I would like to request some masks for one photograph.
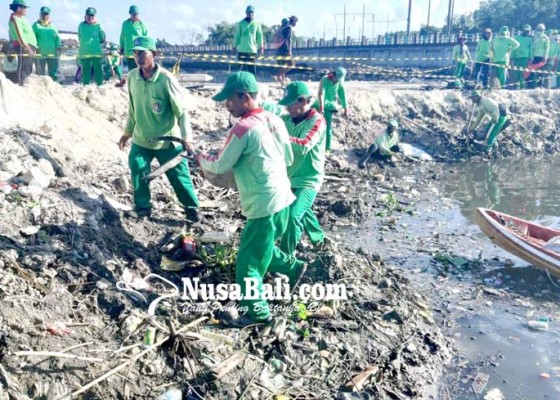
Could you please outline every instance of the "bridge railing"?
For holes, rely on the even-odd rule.
[[[293,44],[293,49],[342,47],[381,46],[394,45],[422,45],[435,44],[452,45],[456,44],[459,37],[465,37],[468,42],[477,42],[480,38],[480,34],[457,34],[445,35],[440,33],[436,33],[424,36],[416,33],[410,35],[402,34],[380,35],[375,38],[365,38],[357,39],[349,37],[345,40],[336,39],[334,38],[329,40],[323,39],[296,39]],[[205,53],[231,51],[232,45],[204,45],[194,46],[190,46],[169,46],[160,49],[166,52],[181,53]],[[267,43],[264,48],[268,50],[273,50],[272,43]]]

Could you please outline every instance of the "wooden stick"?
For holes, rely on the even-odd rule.
[[[131,359],[126,361],[108,372],[89,383],[78,390],[72,393],[72,398],[88,390],[95,385],[101,382],[125,368],[130,364],[134,364],[140,358],[159,347],[168,340],[171,336],[167,336],[164,338],[157,342],[149,348],[143,351]],[[193,326],[203,322],[209,318],[206,317],[202,317],[186,325],[177,331],[176,334],[178,335],[183,332],[184,332]],[[63,398],[60,398],[56,400],[63,400]]]
[[[106,360],[98,358],[93,358],[85,357],[57,352],[45,352],[23,351],[14,353],[14,355],[20,357],[30,356],[49,357],[65,358],[83,361],[98,362],[102,362]]]

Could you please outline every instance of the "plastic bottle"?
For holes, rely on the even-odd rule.
[[[182,400],[183,396],[183,394],[181,390],[177,389],[170,389],[158,397],[157,396],[157,400]]]
[[[548,330],[549,326],[549,321],[548,317],[540,317],[536,320],[534,320],[528,321],[528,325],[531,329],[544,331]]]
[[[232,236],[230,232],[226,231],[221,232],[219,231],[210,231],[212,232],[207,232],[202,235],[199,240],[203,243],[227,243],[232,241]]]

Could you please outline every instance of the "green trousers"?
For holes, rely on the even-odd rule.
[[[491,122],[487,125],[486,129],[487,133],[490,129],[490,133],[488,135],[487,141],[487,145],[488,149],[491,149],[496,141],[497,137],[508,119],[507,115],[503,116],[500,116],[495,124]]]
[[[248,293],[244,278],[250,278],[255,280],[258,294],[257,299],[242,299],[240,305],[247,308],[247,316],[256,321],[260,321],[269,317],[270,313],[268,303],[263,297],[263,279],[267,271],[281,273],[287,275],[290,280],[290,284],[294,284],[301,269],[303,262],[282,251],[275,245],[275,241],[283,236],[286,230],[291,208],[287,207],[277,213],[267,217],[248,220],[241,236],[236,267],[236,283],[241,285],[243,297]]]
[[[516,84],[516,86],[517,84],[519,89],[524,89],[526,85],[525,84],[525,80],[523,76],[524,71],[518,70],[512,70],[512,82]],[[513,66],[521,68],[527,68],[527,67],[529,63],[529,58],[525,57],[526,58],[514,58],[513,61]]]
[[[137,65],[135,61],[134,57],[131,56],[126,58],[127,68],[128,66],[128,71],[130,71],[133,69],[137,68]]]
[[[102,86],[103,82],[102,59],[101,56],[98,57],[80,58],[82,69],[82,83],[87,86],[91,80],[91,71],[93,67],[95,81],[98,86]]]
[[[466,66],[466,63],[461,62],[457,62],[456,68],[455,69],[454,76],[458,78],[462,78],[464,74]]]
[[[155,150],[144,148],[133,143],[129,155],[129,165],[132,177],[132,183],[134,194],[134,204],[137,209],[147,209],[151,208],[151,197],[149,185],[143,178],[151,173],[151,162],[155,157],[161,166],[182,152],[181,147],[174,147],[167,149]],[[186,208],[198,208],[199,202],[192,181],[186,159],[183,159],[177,166],[165,172],[177,196],[180,203]]]
[[[500,83],[501,88],[505,87],[506,79],[506,62],[501,62],[495,61],[494,64],[497,64],[501,66],[498,66],[494,67],[495,71],[496,71],[496,75]]]
[[[58,74],[59,62],[58,58],[35,58],[35,63],[36,71],[37,75],[46,75],[46,71],[48,68],[48,74],[56,83],[58,80]]]
[[[298,243],[300,242],[302,234],[305,231],[314,245],[324,241],[324,233],[317,218],[312,210],[312,206],[316,197],[317,192],[312,189],[299,189],[292,189],[296,199],[290,206],[290,214],[286,231],[282,237],[280,245],[280,249],[288,254],[294,254]]]
[[[119,81],[121,81],[123,77],[122,73],[122,69],[119,65],[115,66],[110,66],[112,65],[105,64],[103,67],[104,78],[106,81],[110,80],[113,75],[113,69],[114,71],[116,76],[118,77]]]
[[[328,110],[324,110],[324,114],[323,114],[326,121],[326,150],[329,151],[332,149],[332,144],[331,146],[332,138],[332,125],[333,115],[335,111]]]

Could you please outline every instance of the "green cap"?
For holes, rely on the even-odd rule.
[[[308,97],[311,95],[308,87],[305,82],[299,81],[294,81],[289,84],[285,89],[283,98],[277,104],[284,106],[288,106],[296,102],[300,98],[304,97]]]
[[[509,32],[509,30],[508,26],[502,26],[499,31],[500,33],[504,33]]]
[[[118,50],[118,46],[116,44],[112,43],[109,47],[109,50],[113,51]]]
[[[156,45],[155,41],[151,37],[145,36],[139,36],[134,39],[133,46],[133,50],[142,51],[156,51]]]
[[[394,119],[390,119],[388,122],[388,124],[393,126],[396,130],[397,128],[398,130],[399,126],[398,122]]]
[[[88,7],[86,10],[85,14],[88,16],[95,16],[97,13],[96,9],[92,7]]]
[[[227,100],[232,97],[236,93],[258,93],[258,85],[254,75],[248,72],[242,71],[238,71],[240,72],[233,73],[228,76],[224,85],[221,91],[211,98],[216,101],[223,101]]]
[[[469,94],[469,98],[480,97],[482,96],[481,92],[478,90],[474,90]]]
[[[340,66],[336,68],[335,73],[336,77],[340,80],[344,79],[347,73],[346,69],[343,67]]]
[[[532,27],[531,29],[531,25],[527,24],[526,23],[523,27],[523,31],[531,31]]]
[[[134,5],[131,5],[129,9],[129,14],[135,14],[133,15],[139,14],[139,10],[138,6]]]
[[[44,6],[40,8],[40,13],[43,14],[51,14],[51,11],[49,7]]]
[[[13,0],[11,6],[20,6],[22,7],[29,8],[25,0]]]
[[[246,13],[254,13],[255,10],[253,6],[252,7],[251,5],[246,8]]]

